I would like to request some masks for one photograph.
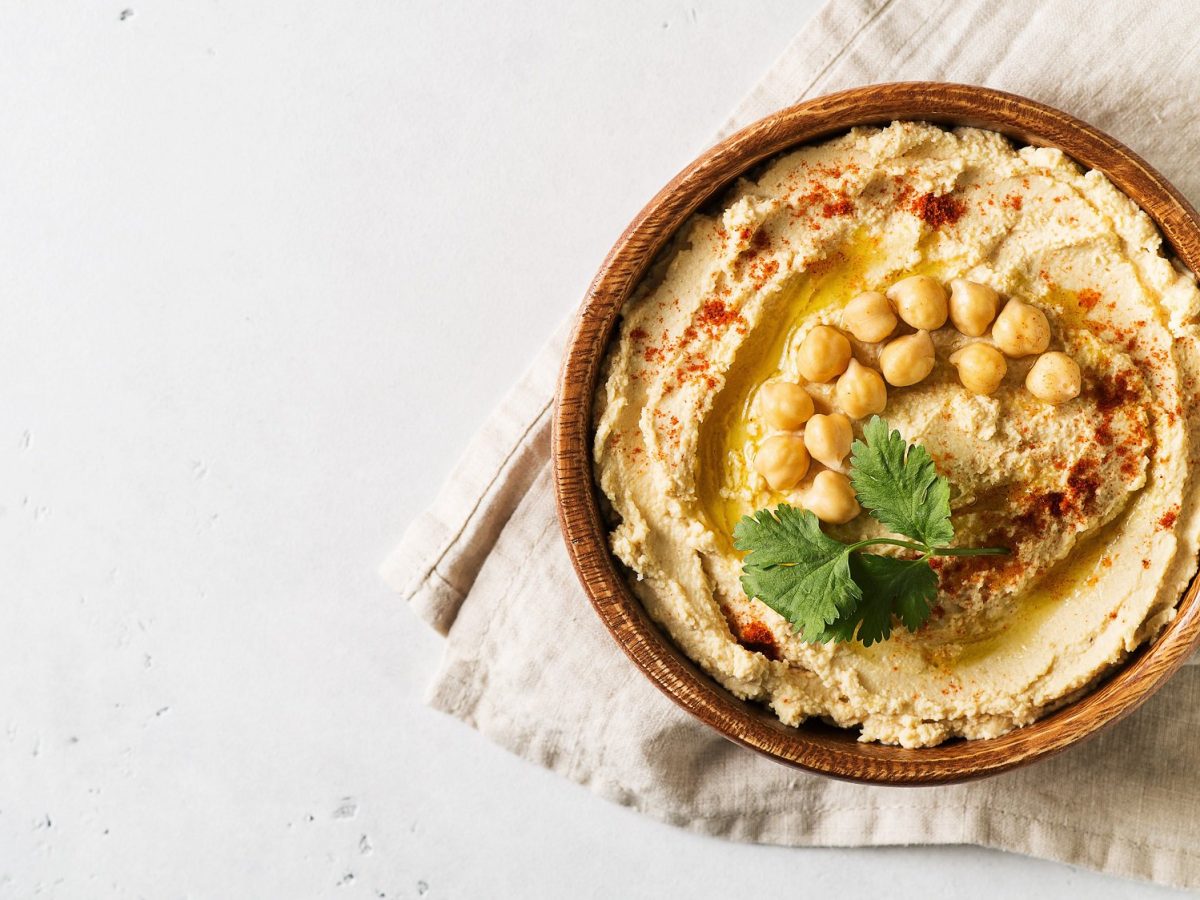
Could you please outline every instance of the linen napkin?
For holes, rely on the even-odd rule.
[[[577,583],[558,530],[549,467],[549,422],[555,378],[569,327],[562,326],[478,433],[432,507],[422,514],[381,570],[385,578],[446,640],[444,659],[427,692],[430,705],[462,719],[511,751],[589,787],[596,793],[681,827],[735,839],[791,845],[979,844],[1177,886],[1200,887],[1200,852],[1193,841],[1200,797],[1200,667],[1185,668],[1139,711],[1098,738],[1042,763],[981,782],[938,788],[883,788],[847,784],[787,768],[728,742],[681,711],[637,672],[604,629]],[[1093,0],[1007,0],[1003,3],[926,0],[833,0],[797,37],[726,122],[718,137],[800,99],[863,83],[917,79],[978,83],[1020,93],[1076,114],[1132,146],[1194,201],[1200,200],[1200,130],[1193,110],[1200,88],[1194,53],[1200,44],[1200,7]]]

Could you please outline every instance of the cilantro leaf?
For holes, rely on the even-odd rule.
[[[914,631],[929,618],[937,595],[937,576],[927,559],[902,559],[891,556],[864,553],[856,556],[855,576],[862,589],[864,600],[859,639],[866,645],[887,639],[892,629],[891,617],[895,614],[910,631]]]
[[[964,548],[947,546],[954,538],[950,509],[950,487],[923,446],[909,444],[876,415],[864,426],[865,441],[853,442],[850,478],[860,504],[891,531],[904,537],[877,536],[846,545],[824,535],[814,513],[784,504],[743,517],[734,530],[734,546],[747,553],[740,582],[748,596],[760,600],[789,621],[808,642],[859,641],[868,646],[891,637],[895,617],[913,632],[930,618],[936,600],[938,581],[929,558],[936,556],[1004,555],[1010,551],[1003,547]],[[862,552],[870,545],[895,545],[920,555],[915,559]]]
[[[954,532],[950,519],[950,486],[947,480],[939,475],[927,450],[919,445],[909,445],[898,431],[890,431],[886,421],[874,415],[864,428],[865,443],[856,439],[851,450],[851,480],[860,502],[873,516],[892,531],[920,541],[929,547],[947,545],[953,540]]]
[[[893,629],[893,616],[899,617],[910,631],[914,631],[929,618],[936,597],[937,577],[926,559],[906,559],[876,554],[858,553],[851,556],[851,572],[862,593],[861,601],[854,611],[827,626],[818,637],[821,642],[858,640],[866,646],[887,640]]]
[[[749,553],[743,563],[742,586],[748,596],[759,599],[794,625],[808,641],[816,640],[829,624],[852,612],[863,596],[851,573],[849,547],[823,534],[813,512],[782,504],[773,510],[763,509],[741,519],[734,530],[734,546]]]
[[[832,642],[847,643],[856,640],[856,632],[860,620],[856,610],[831,623],[818,633],[814,633],[812,637],[807,639],[812,643],[827,643]]]

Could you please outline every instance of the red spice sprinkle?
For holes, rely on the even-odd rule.
[[[1068,475],[1067,484],[1073,494],[1073,506],[1085,512],[1090,511],[1093,502],[1101,486],[1101,482],[1097,472],[1098,462],[1094,459],[1087,457],[1081,459],[1073,465]]]
[[[1102,412],[1109,412],[1124,405],[1132,399],[1134,392],[1129,383],[1127,372],[1119,372],[1112,380],[1101,379],[1096,385],[1096,400],[1097,408]]]
[[[965,557],[949,559],[936,569],[943,589],[951,590],[969,581],[996,587],[1020,575],[1027,565],[1022,553],[1022,547],[1030,538],[1042,532],[1054,522],[1080,519],[1094,512],[1097,495],[1102,485],[1097,458],[1086,457],[1079,460],[1070,468],[1065,484],[1060,490],[1026,493],[1013,498],[1023,511],[993,530],[984,542],[1008,546],[1015,552],[1009,557]]]
[[[960,218],[965,209],[962,203],[949,194],[936,195],[931,192],[921,196],[915,201],[913,209],[916,215],[932,228],[936,229],[945,224],[953,224]]]
[[[1101,294],[1097,291],[1093,289],[1086,289],[1079,292],[1077,296],[1079,307],[1085,311],[1089,311],[1095,307],[1101,299]]]
[[[1178,518],[1178,509],[1174,508],[1165,512],[1159,520],[1158,524],[1161,530],[1169,530],[1174,526]]]
[[[1004,201],[1004,205],[1016,211],[1021,210],[1023,203],[1023,198],[1018,194],[1013,193],[1007,196]]]
[[[802,194],[797,196],[796,201],[797,205],[811,206],[819,203],[828,202],[832,195],[830,189],[823,184],[814,180],[809,182],[808,187],[808,193]]]
[[[740,314],[735,310],[730,310],[722,300],[714,299],[705,303],[700,312],[699,317],[699,322],[711,332],[716,329],[723,328],[740,320]]]
[[[848,216],[854,213],[855,209],[854,203],[847,197],[844,196],[835,202],[829,202],[824,204],[822,208],[822,215],[826,218],[831,218],[837,216]]]
[[[1041,497],[1041,503],[1045,510],[1053,516],[1061,518],[1071,510],[1065,493],[1058,491],[1049,491]]]
[[[648,337],[648,333],[642,328],[635,328],[630,333],[630,338],[636,341],[640,341],[645,339]]]
[[[1151,567],[1151,560],[1145,558],[1141,561],[1143,569],[1148,569]]]
[[[749,651],[761,653],[769,659],[776,660],[780,658],[777,644],[773,634],[762,622],[752,621],[742,627],[738,636],[738,642]]]

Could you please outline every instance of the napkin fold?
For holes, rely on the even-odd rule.
[[[474,726],[496,743],[618,802],[684,828],[729,838],[790,845],[979,844],[1177,886],[1200,888],[1200,854],[1193,837],[1200,805],[1200,667],[1184,668],[1138,712],[1092,741],[1031,767],[972,784],[922,789],[857,786],[789,769],[728,742],[675,706],[639,673],[604,629],[579,586],[558,531],[549,463],[549,433],[554,384],[570,323],[563,324],[473,440],[433,505],[421,514],[381,570],[385,579],[446,641],[444,658],[429,687],[428,703]],[[1023,94],[1078,115],[1133,147],[1193,200],[1200,199],[1200,133],[1193,108],[1200,93],[1200,71],[1192,63],[1200,46],[1200,7],[1093,0],[1008,0],[1002,4],[928,0],[833,0],[796,38],[720,129],[719,137],[800,99],[864,83],[918,79],[978,83]]]

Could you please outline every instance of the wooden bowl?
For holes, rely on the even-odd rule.
[[[554,414],[552,455],[559,519],[573,564],[600,618],[635,664],[679,705],[732,740],[790,765],[844,779],[884,784],[937,784],[996,774],[1061,751],[1122,718],[1146,700],[1185,660],[1200,641],[1199,579],[1192,581],[1180,602],[1177,616],[1158,636],[1085,697],[1035,723],[990,740],[955,740],[932,748],[912,749],[857,742],[855,733],[811,722],[798,727],[785,726],[767,708],[735,698],[685,657],[651,621],[618,572],[598,505],[592,465],[593,401],[600,365],[612,337],[618,313],[656,254],[696,209],[754,166],[796,146],[842,133],[854,126],[914,120],[989,128],[1024,143],[1057,147],[1086,167],[1098,169],[1151,216],[1177,255],[1192,271],[1200,271],[1200,222],[1194,209],[1162,176],[1122,144],[1076,118],[1022,97],[976,86],[917,82],[866,86],[807,101],[764,118],[712,147],[670,181],[630,223],[605,260],[586,295],[562,368]]]

